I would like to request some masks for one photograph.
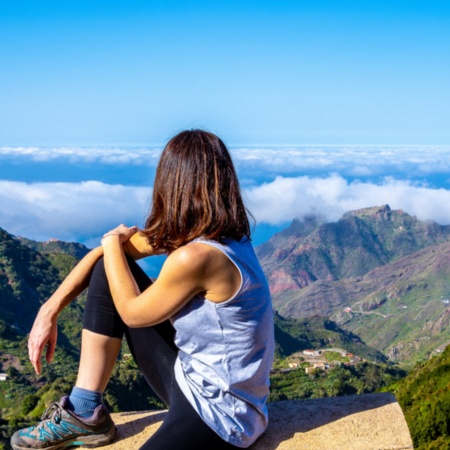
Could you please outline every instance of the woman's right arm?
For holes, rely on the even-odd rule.
[[[36,372],[41,373],[42,362],[41,357],[46,346],[46,361],[51,362],[54,356],[57,338],[57,318],[60,312],[73,300],[85,290],[88,286],[91,273],[96,263],[103,255],[103,248],[100,246],[88,253],[75,267],[69,274],[50,298],[43,304],[38,313],[29,336],[28,343],[29,358]],[[123,245],[125,253],[129,254],[135,260],[154,254],[153,250],[142,233],[137,232],[127,241]]]
[[[46,361],[51,362],[54,356],[57,338],[57,318],[60,312],[88,286],[91,273],[96,263],[104,253],[102,247],[98,247],[87,254],[75,267],[64,280],[54,293],[40,309],[34,322],[28,341],[28,346],[29,358],[36,372],[41,374],[41,356],[46,345]]]
[[[40,374],[42,365],[41,357],[45,347],[47,346],[46,353],[46,361],[51,362],[54,356],[57,338],[57,318],[60,312],[73,300],[85,290],[88,286],[91,273],[96,263],[103,255],[103,248],[100,246],[87,254],[75,267],[69,274],[50,298],[41,307],[35,320],[29,337],[28,344],[29,358],[37,374]],[[138,232],[123,244],[124,251],[134,259],[137,260],[154,254],[153,250],[142,233]]]

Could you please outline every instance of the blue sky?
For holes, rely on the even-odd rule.
[[[450,80],[450,5],[448,1],[425,0],[367,1],[281,1],[191,1],[1,0],[0,5],[0,145],[155,145],[163,143],[175,132],[186,127],[199,126],[217,132],[231,145],[261,145],[315,143],[340,144],[449,144]]]
[[[332,221],[351,209],[388,203],[420,218],[450,225],[450,2],[433,0],[325,1],[191,1],[1,0],[0,9],[0,226],[11,233],[43,241],[53,237],[96,245],[99,236],[119,222],[142,224],[148,208],[155,166],[165,141],[184,128],[201,127],[219,134],[231,149],[248,205],[257,219],[256,245],[297,218],[316,213]]]

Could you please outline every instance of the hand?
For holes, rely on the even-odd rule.
[[[162,254],[164,252],[160,250],[158,253],[156,253],[151,245],[148,241],[147,237],[142,231],[138,230],[135,234],[130,237],[122,246],[125,253],[130,256],[135,260],[136,260],[157,254]]]
[[[125,243],[128,239],[138,231],[138,229],[136,226],[128,227],[122,224],[120,225],[114,229],[104,234],[102,238],[102,244],[104,240],[110,236],[118,236],[121,244]]]
[[[45,347],[47,345],[46,354],[46,359],[48,363],[52,362],[55,352],[57,337],[57,326],[56,319],[49,315],[44,306],[39,312],[34,322],[28,341],[28,346],[29,358],[37,374],[40,374],[42,365],[41,357]]]

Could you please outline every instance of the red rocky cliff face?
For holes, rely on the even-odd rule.
[[[276,235],[267,243],[257,248],[257,254],[268,279],[271,291],[276,305],[278,298],[292,295],[304,288],[320,280],[344,280],[364,275],[377,267],[381,267],[428,246],[450,241],[450,227],[427,222],[422,222],[400,210],[391,210],[387,204],[381,207],[367,208],[346,213],[339,221],[332,223],[321,223],[313,218],[309,218],[304,222],[295,219],[289,228]]]

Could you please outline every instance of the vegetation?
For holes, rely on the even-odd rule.
[[[396,396],[404,412],[406,420],[409,426],[415,449],[419,450],[450,449],[450,345],[444,351],[444,352],[428,361],[419,364],[409,373],[407,377],[393,384],[389,388]]]
[[[328,397],[368,393],[378,390],[405,376],[405,372],[397,367],[384,364],[363,362],[355,365],[339,365],[326,371],[319,369],[310,374],[306,374],[304,365],[289,371],[280,371],[272,375],[270,401],[289,400]]]
[[[387,361],[386,356],[374,348],[365,345],[358,336],[337,326],[335,322],[323,317],[316,317],[300,319],[288,318],[282,316],[276,312],[275,315],[275,326],[276,352],[279,357],[287,356],[296,352],[307,349],[315,349],[336,347],[345,349],[349,352],[371,361],[383,363]]]

